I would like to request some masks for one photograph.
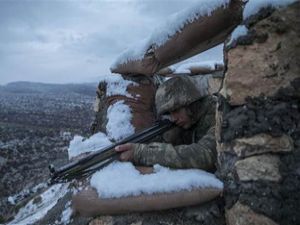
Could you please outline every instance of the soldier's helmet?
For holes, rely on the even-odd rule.
[[[157,112],[160,115],[164,114],[185,106],[189,105],[195,101],[201,98],[200,92],[197,89],[191,77],[185,76],[179,76],[170,79],[166,81],[160,85],[156,92],[155,101]]]

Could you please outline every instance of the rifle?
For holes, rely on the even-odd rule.
[[[163,120],[158,122],[151,127],[147,128],[127,137],[121,141],[115,143],[108,146],[104,148],[91,153],[86,156],[85,157],[69,163],[57,169],[53,165],[49,165],[50,175],[50,184],[69,181],[73,179],[76,179],[88,176],[107,165],[118,158],[119,153],[115,151],[115,147],[127,143],[142,143],[150,140],[160,134],[172,128],[174,124],[168,120]]]

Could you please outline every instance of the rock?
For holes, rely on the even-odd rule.
[[[298,2],[284,9],[275,11],[271,16],[259,22],[254,26],[249,28],[249,32],[254,34],[254,39],[251,45],[239,45],[235,48],[228,50],[226,58],[228,59],[227,68],[223,88],[221,92],[225,97],[227,97],[232,105],[239,105],[244,104],[247,96],[256,97],[263,95],[268,96],[277,95],[282,88],[289,88],[295,80],[299,79],[300,71],[299,63],[300,59],[300,42],[299,38],[300,32],[300,3]],[[299,88],[293,88],[295,95],[299,97]],[[262,41],[261,37],[266,37]]]
[[[193,81],[194,81],[197,88],[201,95],[202,96],[210,95],[218,92],[221,86],[222,80],[222,78],[220,77],[214,77],[214,76],[210,74],[208,75],[198,75],[192,76]]]
[[[226,217],[227,225],[275,225],[279,225],[269,218],[261,214],[258,214],[253,211],[247,206],[237,202],[232,208],[226,211]]]
[[[280,161],[279,157],[274,155],[269,155],[264,155],[254,156],[241,160],[237,161],[235,164],[236,171],[238,175],[240,181],[255,181],[262,180],[278,182],[281,180],[281,176],[279,171],[279,167]]]
[[[281,100],[268,98],[262,97],[251,98],[247,99],[245,105],[232,108],[231,107],[229,112],[223,112],[222,123],[221,125],[222,131],[218,140],[222,142],[229,142],[237,138],[243,138],[245,137],[250,138],[258,134],[265,133],[275,137],[279,137],[286,133],[295,140],[297,140],[298,127],[300,127],[300,112],[299,110],[300,106],[297,99],[292,98],[287,101],[282,99]]]
[[[224,214],[223,210],[220,209],[220,205],[221,199],[218,199],[204,204],[203,205],[187,207],[184,212],[185,217],[193,219],[203,225],[217,225],[224,224],[225,222]]]
[[[3,158],[5,157],[0,156],[0,169],[4,166],[6,165],[7,161],[7,159]]]
[[[142,225],[143,222],[142,221],[138,221],[138,222],[131,223],[130,225]]]
[[[292,138],[285,134],[279,137],[272,137],[271,135],[265,134],[259,134],[249,138],[243,138],[235,139],[231,147],[225,147],[225,149],[233,149],[234,152],[240,157],[244,157],[271,152],[275,153],[286,152],[290,152],[294,149],[294,144]]]
[[[93,220],[88,224],[90,225],[113,225],[113,218],[110,216],[103,216],[99,217]]]

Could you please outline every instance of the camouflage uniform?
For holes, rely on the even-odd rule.
[[[149,166],[157,164],[174,168],[198,168],[206,170],[213,170],[217,155],[216,151],[215,130],[215,100],[213,96],[206,96],[197,101],[196,113],[193,114],[192,118],[195,122],[193,126],[180,135],[183,140],[181,145],[174,145],[167,143],[158,143],[156,142],[148,144],[134,144],[134,163],[142,165]],[[182,88],[180,88],[174,84],[168,86],[172,87],[176,87],[177,94],[177,98],[181,98],[180,102],[170,98],[172,100],[168,107],[163,107],[168,104],[159,104],[158,110],[159,114],[164,114],[169,108],[169,112],[175,109],[171,107],[183,107],[182,96],[186,96],[185,92]],[[167,96],[168,92],[172,92],[172,88],[169,90],[164,90],[163,96]],[[190,101],[187,101],[188,104],[195,100],[188,93]],[[182,82],[181,77],[178,82]],[[155,102],[159,102],[158,98]],[[189,92],[192,90],[185,90]]]

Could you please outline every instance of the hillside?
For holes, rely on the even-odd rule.
[[[75,134],[88,135],[90,124],[92,123],[94,115],[92,108],[95,96],[96,83],[84,84],[51,84],[24,82],[14,82],[4,86],[0,86],[0,179],[0,220],[7,219],[14,214],[14,205],[8,202],[8,197],[11,196],[10,200],[20,200],[30,196],[30,193],[35,185],[46,181],[48,177],[48,164],[53,163],[57,165],[61,165],[67,161],[67,148],[70,140]]]

